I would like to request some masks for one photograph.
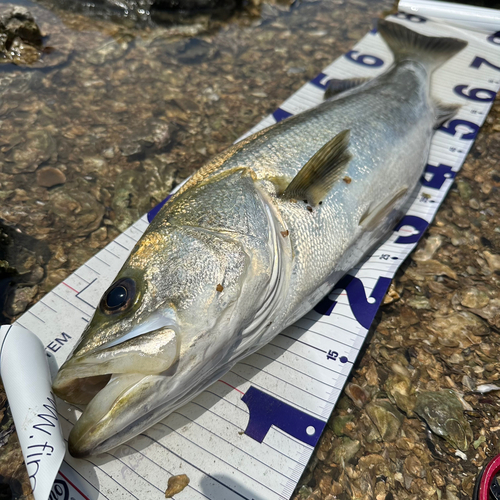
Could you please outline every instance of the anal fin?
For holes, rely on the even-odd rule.
[[[359,225],[363,227],[367,231],[371,231],[377,228],[380,223],[389,215],[396,205],[404,196],[408,191],[408,187],[406,186],[397,191],[396,193],[387,197],[373,207],[371,206],[368,208],[359,221]]]
[[[352,158],[351,154],[348,150],[350,135],[350,130],[344,130],[338,134],[313,155],[310,160],[306,163],[286,188],[282,195],[283,198],[290,199],[307,200],[311,206],[315,206],[319,204],[329,192],[333,185],[342,175],[346,166]]]
[[[343,92],[357,87],[371,80],[371,78],[366,78],[358,77],[360,78],[342,79],[332,79],[328,81],[324,95],[324,99],[328,99],[339,94]]]

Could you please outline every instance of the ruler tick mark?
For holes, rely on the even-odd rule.
[[[63,281],[62,283],[68,288],[70,289],[77,294],[79,293],[78,291],[69,285],[65,282]]]

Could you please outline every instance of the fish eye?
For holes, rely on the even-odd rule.
[[[123,312],[129,309],[133,305],[136,294],[136,285],[134,280],[130,278],[122,278],[111,285],[111,286],[104,295],[101,301],[100,306],[101,311],[106,315],[110,315]]]

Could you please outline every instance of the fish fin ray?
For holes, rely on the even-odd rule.
[[[344,130],[338,134],[313,155],[292,180],[281,196],[285,199],[306,199],[311,206],[319,204],[342,174],[345,167],[353,157],[348,150],[350,135],[350,130]]]
[[[435,113],[436,117],[435,128],[437,128],[442,124],[456,115],[461,106],[460,104],[445,104],[435,100]]]
[[[338,95],[346,91],[357,87],[371,80],[371,78],[363,78],[359,78],[341,79],[332,79],[328,81],[324,95],[325,100]]]
[[[383,200],[374,207],[370,205],[360,219],[359,224],[361,226],[367,231],[371,231],[377,228],[377,227],[384,218],[387,217],[401,199],[408,191],[408,187],[405,186],[397,191],[394,195],[391,195]]]
[[[422,63],[431,71],[437,68],[469,44],[465,41],[460,39],[448,37],[432,37],[426,36],[409,29],[401,24],[389,21],[381,18],[378,22],[378,31],[393,53],[396,62],[409,59],[418,61]]]

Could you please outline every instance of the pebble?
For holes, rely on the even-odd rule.
[[[66,183],[66,177],[64,173],[60,170],[54,167],[42,167],[36,171],[36,176],[37,184],[40,186],[49,188],[58,185]]]
[[[500,255],[496,254],[493,254],[488,251],[484,251],[483,254],[488,263],[489,266],[492,271],[496,271],[500,270]]]
[[[188,485],[190,481],[189,477],[185,473],[180,475],[172,476],[168,479],[168,487],[165,493],[165,498],[171,498],[175,495],[183,491]]]
[[[475,287],[474,288],[470,288],[462,292],[460,302],[463,306],[474,309],[477,308],[483,308],[489,303],[490,299],[487,293]]]

